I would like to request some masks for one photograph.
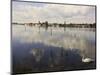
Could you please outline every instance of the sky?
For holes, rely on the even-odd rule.
[[[31,2],[27,2],[13,1],[12,4],[12,22],[27,23],[31,22],[34,23],[34,22],[37,23],[38,21],[43,22],[48,21],[50,23],[64,23],[65,20],[66,22],[67,23],[94,23],[95,21],[95,6],[91,6],[75,5],[61,4],[57,4],[41,3]]]

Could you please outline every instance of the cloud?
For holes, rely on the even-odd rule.
[[[95,22],[95,7],[93,6],[84,6],[72,5],[68,5],[52,4],[37,3],[23,2],[19,2],[13,1],[13,8],[12,12],[13,16],[12,15],[13,19],[13,22],[34,22],[43,21],[56,22],[63,23],[65,21],[71,23],[69,22],[76,23],[91,23]]]

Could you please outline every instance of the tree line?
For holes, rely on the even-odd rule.
[[[11,24],[20,25],[24,25],[33,26],[46,27],[46,28],[51,27],[65,27],[63,28],[68,27],[82,28],[96,28],[96,23],[86,24],[88,23],[77,24],[79,23],[75,24],[77,23],[71,23],[67,24],[66,22],[62,23],[49,23],[48,21],[42,22],[39,21],[38,23],[19,23],[15,22]]]

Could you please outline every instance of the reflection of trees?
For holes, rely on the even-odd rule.
[[[53,28],[60,27],[58,28],[63,28],[64,32],[66,31],[66,28],[91,28],[92,31],[92,28],[96,28],[96,23],[90,24],[76,24],[72,23],[66,24],[66,21],[63,22],[65,23],[49,23],[48,21],[42,22],[38,21],[38,23],[27,23],[23,24],[25,25],[25,32],[27,28],[26,26],[30,26],[30,27],[34,26],[38,27],[39,31],[40,34],[41,30],[39,29],[44,28],[46,32],[49,28],[51,28],[50,30],[50,34],[52,37],[53,32]],[[94,30],[95,32],[95,29]]]
[[[39,34],[40,32],[40,25],[39,27]]]
[[[64,32],[66,29],[66,22],[64,22]]]
[[[48,27],[48,21],[46,21],[45,24],[45,28],[47,31]]]
[[[51,29],[51,37],[52,35],[52,27]]]

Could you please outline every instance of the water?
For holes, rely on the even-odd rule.
[[[13,72],[16,73],[28,73],[41,72],[58,71],[69,70],[86,69],[91,69],[95,68],[95,52],[96,46],[95,33],[94,29],[90,28],[72,28],[54,27],[48,27],[47,29],[43,27],[32,26],[16,25],[12,25],[12,56]],[[86,63],[82,62],[82,58],[84,57],[85,58],[89,58],[93,60],[94,61],[90,63]]]

